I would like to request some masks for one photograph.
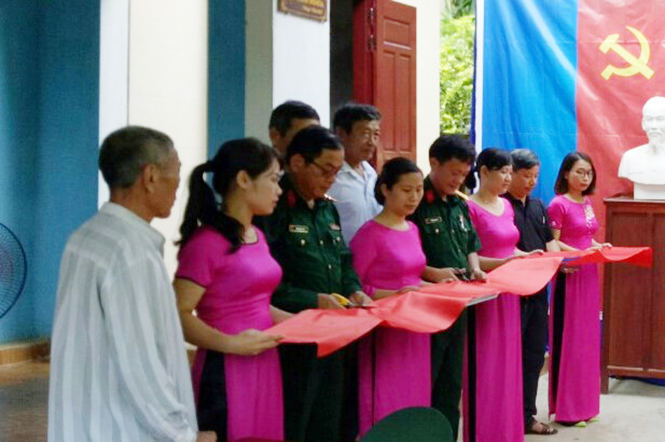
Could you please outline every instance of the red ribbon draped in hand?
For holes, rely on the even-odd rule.
[[[325,356],[347,345],[380,325],[423,333],[435,333],[445,330],[453,324],[465,308],[470,304],[484,301],[504,292],[524,296],[531,295],[539,291],[552,279],[564,258],[568,265],[614,262],[624,262],[647,267],[652,265],[653,251],[648,247],[611,247],[593,251],[583,251],[548,253],[510,261],[489,273],[486,282],[464,282],[442,283],[424,286],[420,289],[376,301],[367,307],[344,310],[324,310],[314,309],[306,310],[267,330],[266,333],[283,336],[282,343],[303,343],[318,344],[318,357]]]
[[[563,257],[568,265],[577,265],[593,263],[601,263],[622,262],[636,265],[644,267],[651,267],[653,259],[653,251],[651,247],[605,247],[598,250],[570,251],[548,253],[544,256],[556,256]]]

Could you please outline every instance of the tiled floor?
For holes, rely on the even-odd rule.
[[[611,380],[610,394],[601,396],[601,414],[599,422],[590,424],[586,429],[556,426],[559,430],[559,434],[551,437],[535,436],[526,436],[526,442],[546,441],[557,442],[579,441],[590,442],[665,442],[665,387],[656,386],[633,380]],[[46,440],[48,385],[48,362],[35,362],[7,367],[0,367],[0,442],[40,442]],[[547,375],[543,375],[540,380],[538,402],[539,414],[537,419],[547,422]]]
[[[559,432],[556,436],[547,437],[530,435],[525,438],[527,442],[545,441],[560,442],[580,441],[589,442],[665,442],[665,387],[657,386],[635,380],[618,380],[610,379],[610,390],[608,395],[601,395],[601,412],[598,422],[588,424],[587,428],[564,427],[554,423]],[[547,399],[548,375],[540,377],[537,405],[539,412],[537,418],[542,421],[547,422]]]

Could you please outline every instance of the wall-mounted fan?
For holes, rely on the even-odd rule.
[[[14,233],[4,225],[0,223],[0,319],[11,309],[18,299],[24,287],[27,273],[27,264],[25,252],[20,242]]]

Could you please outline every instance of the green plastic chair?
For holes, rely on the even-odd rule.
[[[436,409],[425,407],[413,407],[397,411],[381,420],[364,435],[361,442],[454,442],[452,429],[449,422],[445,416]]]

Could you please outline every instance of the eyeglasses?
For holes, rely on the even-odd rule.
[[[330,178],[336,176],[337,174],[341,169],[341,167],[334,168],[332,167],[326,167],[322,166],[314,161],[310,163],[318,168],[324,178]]]
[[[594,172],[591,170],[587,170],[579,169],[572,172],[581,178],[587,177],[593,179],[594,175]]]

